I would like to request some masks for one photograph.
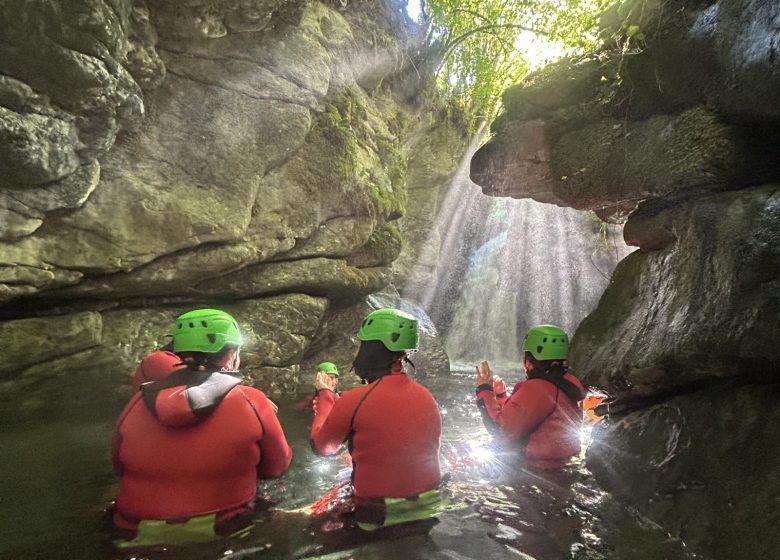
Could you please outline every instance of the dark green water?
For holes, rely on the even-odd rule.
[[[116,481],[110,470],[109,444],[117,409],[113,405],[102,411],[68,412],[66,418],[52,411],[46,418],[36,414],[21,415],[0,410],[3,429],[0,439],[2,494],[0,501],[0,558],[126,559],[161,558],[176,560],[231,558],[363,558],[392,559],[431,558],[454,559],[523,558],[524,553],[538,560],[587,559],[677,560],[699,558],[687,552],[683,544],[616,502],[600,489],[580,461],[566,472],[542,477],[521,470],[513,457],[492,453],[473,400],[472,378],[455,374],[450,378],[421,380],[430,388],[441,405],[444,422],[442,468],[449,473],[446,485],[455,508],[440,515],[438,525],[399,527],[372,534],[338,531],[325,534],[314,530],[307,516],[293,511],[316,500],[339,479],[349,476],[343,459],[316,457],[307,443],[310,414],[292,409],[293,399],[280,403],[280,419],[294,451],[293,465],[283,478],[261,484],[260,490],[274,505],[260,516],[252,534],[244,540],[158,551],[121,552],[112,548],[103,510],[114,494]]]

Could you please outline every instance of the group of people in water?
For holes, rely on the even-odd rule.
[[[277,416],[278,407],[260,390],[242,383],[238,375],[243,339],[236,320],[225,311],[198,308],[176,318],[170,347],[153,352],[140,363],[133,379],[133,396],[119,417],[112,443],[112,459],[121,483],[112,518],[121,538],[120,547],[201,542],[248,531],[253,522],[258,479],[282,476],[289,466],[293,455]],[[439,488],[441,477],[439,455],[442,425],[438,405],[430,391],[407,376],[410,353],[419,349],[418,323],[412,315],[387,307],[371,312],[358,330],[359,347],[351,367],[364,384],[338,394],[339,369],[329,361],[320,364],[314,381],[313,418],[310,433],[313,448],[322,455],[336,455],[345,441],[352,461],[350,522],[365,531],[430,517],[440,503]],[[476,400],[487,428],[508,445],[516,447],[528,468],[558,469],[580,451],[581,406],[586,391],[578,379],[566,370],[569,342],[566,333],[556,326],[544,325],[530,329],[523,343],[523,365],[528,377],[508,393],[504,381],[494,375],[487,361],[476,367]]]

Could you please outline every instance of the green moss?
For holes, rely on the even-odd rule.
[[[365,244],[348,258],[347,264],[353,267],[362,268],[370,267],[387,266],[393,263],[398,257],[403,246],[403,242],[397,220],[386,224],[380,228],[374,230],[371,236]]]
[[[393,219],[403,215],[407,198],[404,183],[406,168],[406,159],[402,153],[400,141],[388,128],[387,120],[359,88],[341,91],[330,98],[329,105],[318,116],[307,143],[314,149],[307,152],[307,160],[311,161],[311,171],[320,176],[323,172],[344,191],[354,190],[359,195],[365,195],[371,214],[379,219]]]

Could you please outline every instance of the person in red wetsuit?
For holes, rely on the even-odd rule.
[[[339,379],[339,372],[337,366],[331,362],[323,362],[318,365],[318,374],[322,373],[326,375],[330,388],[334,393],[337,399],[340,395],[336,389]],[[306,411],[313,411],[313,401],[318,391],[315,390],[314,394],[310,394],[305,397],[294,405],[295,409]]]
[[[335,455],[343,442],[347,441],[353,464],[352,480],[354,488],[354,518],[363,529],[371,529],[430,516],[431,506],[438,498],[436,490],[440,481],[439,453],[441,430],[441,419],[437,403],[429,391],[409,378],[404,372],[408,351],[418,348],[418,324],[412,316],[394,309],[378,309],[367,316],[357,334],[361,343],[352,366],[366,385],[344,392],[337,401],[325,374],[319,373],[314,385],[318,391],[311,433],[313,447],[323,455]],[[425,507],[414,508],[415,502]]]
[[[139,364],[135,371],[132,381],[132,387],[133,393],[139,390],[142,384],[153,381],[160,381],[176,371],[185,368],[186,365],[178,355],[172,352],[172,345],[169,347],[164,347],[154,351],[145,357]]]
[[[528,379],[516,385],[512,394],[503,404],[498,402],[494,385],[495,379],[487,361],[477,367],[476,385],[477,401],[488,431],[499,433],[504,440],[518,444],[528,465],[543,468],[558,468],[580,452],[580,429],[582,421],[582,412],[578,403],[585,397],[585,389],[579,380],[565,369],[569,346],[567,334],[557,326],[543,325],[531,328],[524,341],[524,366]]]
[[[173,350],[188,366],[159,381],[144,383],[119,416],[113,442],[113,463],[121,481],[114,516],[114,523],[126,541],[119,546],[186,543],[212,539],[217,535],[231,534],[250,525],[258,477],[280,476],[289,466],[292,453],[275,413],[275,408],[261,391],[241,384],[239,379],[229,374],[238,370],[241,336],[235,320],[225,312],[211,309],[200,309],[180,315],[174,326]]]

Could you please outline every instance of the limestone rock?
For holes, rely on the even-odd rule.
[[[572,366],[589,383],[617,395],[630,396],[647,396],[714,377],[758,374],[778,379],[776,365],[780,360],[780,297],[778,248],[780,244],[780,193],[776,184],[746,190],[714,195],[662,210],[656,219],[663,219],[676,234],[676,242],[662,250],[646,253],[635,252],[620,263],[597,309],[581,323],[574,337],[571,355]]]
[[[442,234],[438,231],[437,218],[441,204],[466,150],[468,140],[455,120],[437,114],[428,128],[421,135],[417,136],[403,149],[410,154],[405,178],[408,200],[406,213],[399,221],[401,235],[404,241],[400,254],[394,262],[394,283],[402,293],[422,293],[422,288],[434,282]]]
[[[497,196],[529,197],[541,202],[567,205],[582,209],[596,209],[665,196],[732,184],[744,185],[764,178],[761,166],[764,154],[754,151],[740,133],[703,108],[695,108],[678,115],[656,115],[644,121],[623,122],[607,118],[556,135],[555,125],[538,120],[506,123],[502,129],[503,134],[480,149],[472,160],[471,177],[482,186],[485,193]]]
[[[0,236],[0,240],[11,240],[28,235],[36,231],[43,223],[46,213],[54,210],[78,208],[84,204],[99,182],[100,168],[97,161],[92,161],[63,179],[46,185],[33,188],[0,190],[0,219]]]
[[[73,172],[79,166],[79,158],[76,152],[78,137],[75,123],[32,113],[23,115],[0,106],[0,174],[3,178],[3,183],[32,184],[44,183],[63,178]]]
[[[255,297],[283,292],[300,292],[340,299],[355,300],[382,289],[389,282],[389,270],[381,268],[372,268],[360,269],[349,266],[344,260],[318,258],[286,262],[266,263],[248,267],[226,277],[206,281],[181,293],[195,297],[216,297],[245,296]]]
[[[76,117],[77,136],[69,134],[70,150],[78,150],[81,158],[90,158],[100,155],[110,148],[122,123],[130,123],[143,113],[143,103],[138,86],[122,65],[127,49],[129,1],[118,1],[113,5],[97,0],[74,0],[66,5],[50,0],[32,3],[22,0],[8,0],[0,5],[0,34],[4,37],[0,60],[0,72],[25,83],[38,93],[49,98],[52,104]],[[64,176],[57,174],[48,180]],[[44,173],[45,166],[37,172]],[[27,119],[35,118],[28,114]]]
[[[740,387],[727,386],[678,396],[664,402],[597,425],[587,457],[588,466],[603,486],[619,498],[630,502],[643,514],[686,543],[692,549],[716,558],[770,558],[780,548],[780,540],[774,520],[780,488],[780,435],[773,428],[780,420],[779,394],[777,384]]]
[[[204,306],[204,303],[156,309],[124,309],[99,313],[87,312],[68,315],[18,320],[0,323],[0,336],[12,343],[3,347],[1,375],[4,398],[24,398],[26,407],[44,406],[51,391],[56,391],[68,384],[78,384],[87,402],[101,397],[93,391],[104,391],[110,401],[128,396],[129,380],[138,363],[146,354],[170,341],[171,327],[176,316],[190,309]],[[242,371],[249,377],[255,377],[272,367],[295,371],[327,307],[327,300],[300,294],[288,294],[257,300],[248,300],[216,306],[232,314],[237,319],[245,341],[242,351]],[[287,390],[300,380],[293,376],[286,385],[271,382],[264,390]],[[71,376],[57,385],[43,382],[62,376]]]
[[[101,344],[103,327],[100,313],[84,312],[64,317],[49,317],[22,319],[0,323],[0,338],[3,342],[0,360],[0,375],[6,379],[11,378],[20,373],[27,367],[45,362],[57,357],[70,355]]]

